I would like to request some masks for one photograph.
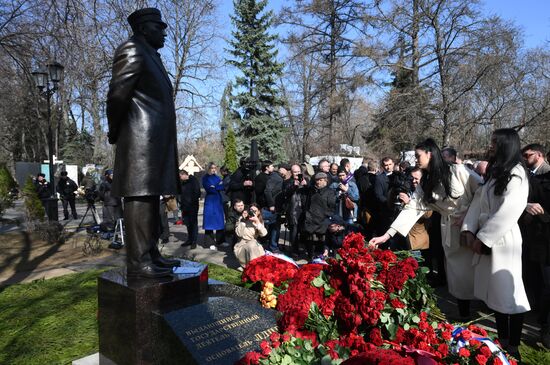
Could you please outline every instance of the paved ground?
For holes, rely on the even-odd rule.
[[[91,212],[86,213],[86,204],[77,204],[77,211],[79,218],[75,220],[59,221],[64,227],[67,237],[67,242],[62,245],[49,245],[35,234],[26,234],[22,201],[17,201],[15,207],[8,209],[0,226],[0,234],[3,238],[0,242],[0,286],[58,276],[73,272],[78,272],[100,267],[112,267],[123,266],[125,261],[125,249],[115,250],[108,248],[109,241],[101,240],[102,251],[93,255],[87,255],[82,251],[87,234],[84,228],[79,228],[81,221],[84,227],[94,223]],[[196,249],[180,246],[187,238],[186,228],[182,225],[175,225],[175,219],[170,217],[169,221],[170,233],[169,243],[158,245],[164,255],[209,262],[232,268],[237,268],[238,264],[230,248],[214,251],[204,247],[204,232],[199,233],[199,244]],[[98,205],[98,211],[101,217],[101,209]],[[58,214],[63,217],[62,208]],[[199,222],[203,221],[200,215]]]
[[[102,241],[102,250],[96,255],[86,255],[83,251],[83,244],[87,236],[85,230],[77,230],[81,219],[75,220],[61,221],[65,228],[68,238],[66,243],[62,245],[49,245],[36,236],[25,232],[24,216],[22,202],[18,201],[15,207],[8,210],[0,226],[0,283],[0,287],[16,283],[30,281],[84,271],[95,268],[124,266],[125,258],[124,249],[116,250],[107,248],[109,241]],[[204,232],[200,232],[198,248],[192,250],[188,247],[183,247],[179,245],[187,239],[186,228],[182,225],[175,225],[175,219],[169,216],[171,234],[169,243],[159,246],[162,253],[166,256],[186,258],[193,260],[213,263],[231,268],[237,268],[238,264],[230,248],[213,251],[204,246]],[[456,304],[445,288],[438,288],[436,292],[441,310],[450,318],[457,318]],[[532,345],[536,345],[538,341],[538,327],[534,313],[527,313],[524,329],[524,339]],[[474,318],[485,318],[478,323],[494,329],[494,320],[489,311],[481,302],[477,301],[473,303]],[[77,204],[77,210],[80,217],[84,216],[86,209],[86,204]],[[84,224],[93,224],[93,219],[89,213],[84,220]],[[202,223],[202,213],[199,213],[199,223]],[[99,214],[101,215],[101,209],[98,205]],[[59,216],[63,217],[61,209]]]

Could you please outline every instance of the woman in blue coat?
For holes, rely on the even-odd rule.
[[[222,197],[221,192],[224,188],[222,179],[216,174],[217,170],[217,166],[213,162],[209,162],[207,170],[207,174],[202,177],[202,185],[206,192],[203,215],[203,227],[205,231],[207,245],[213,250],[217,249],[214,243],[221,244],[224,238],[224,215]],[[215,232],[215,239],[214,236],[214,230]]]

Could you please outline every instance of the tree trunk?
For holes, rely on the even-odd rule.
[[[418,0],[413,0],[413,11],[411,31],[412,45],[412,83],[414,87],[417,87],[419,82],[419,63],[420,59],[419,44],[419,9]]]

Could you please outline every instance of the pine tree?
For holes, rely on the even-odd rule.
[[[13,205],[14,196],[10,193],[17,185],[8,169],[5,165],[0,165],[0,218],[5,210]]]
[[[224,164],[229,170],[229,171],[234,172],[238,168],[237,149],[237,144],[234,131],[232,127],[229,127],[226,134],[224,142],[225,151]]]
[[[273,13],[270,11],[262,14],[268,1],[244,0],[234,0],[235,15],[231,17],[235,29],[232,33],[234,39],[229,42],[232,48],[228,51],[235,58],[227,61],[238,68],[243,75],[236,77],[235,84],[237,94],[231,98],[231,108],[238,112],[240,117],[237,123],[238,148],[241,156],[248,154],[250,140],[257,139],[261,158],[267,158],[277,161],[283,160],[285,156],[283,145],[285,129],[280,120],[277,109],[282,103],[276,83],[277,78],[281,75],[283,65],[276,61],[277,51],[273,44],[277,36],[267,33],[273,22]]]
[[[45,211],[41,201],[40,200],[34,184],[30,175],[27,179],[23,188],[24,203],[26,212],[26,215],[29,222],[32,222],[37,220],[42,221],[44,220]]]
[[[411,149],[427,135],[434,135],[436,131],[433,128],[434,115],[431,111],[432,103],[430,95],[427,89],[418,84],[418,76],[413,69],[407,63],[408,56],[406,54],[407,46],[401,37],[398,41],[399,58],[392,73],[393,77],[391,84],[391,89],[381,108],[374,116],[375,127],[365,138],[372,148],[389,154]],[[405,129],[408,133],[402,133]]]

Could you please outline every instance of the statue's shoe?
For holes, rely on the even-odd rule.
[[[134,268],[127,268],[127,276],[130,277],[158,278],[170,276],[172,275],[172,270],[169,268],[164,268],[157,266],[153,264],[149,264]]]
[[[177,267],[181,266],[181,261],[177,259],[170,259],[160,256],[152,260],[154,264],[155,265],[161,268],[170,268]]]

